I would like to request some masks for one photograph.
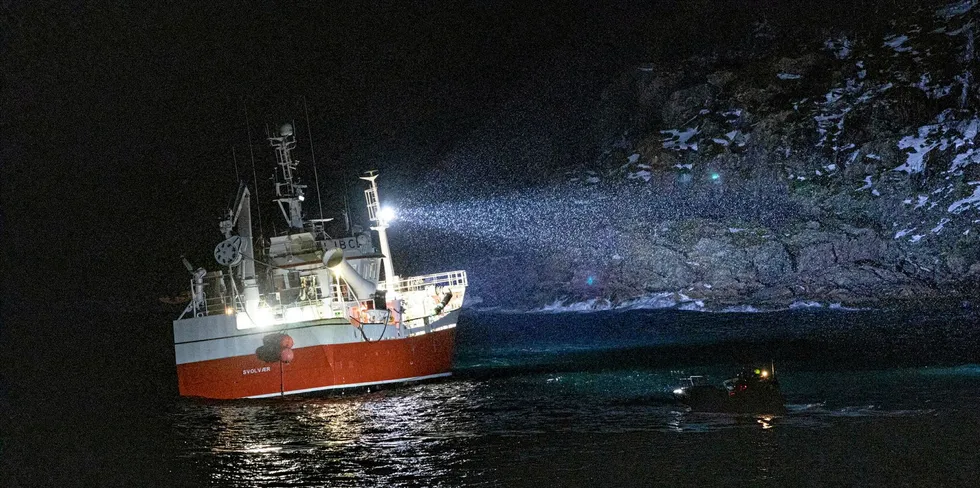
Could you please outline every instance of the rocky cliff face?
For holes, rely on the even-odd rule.
[[[623,135],[628,143],[608,152],[598,173],[643,181],[675,179],[688,186],[727,185],[730,180],[758,179],[785,187],[800,211],[781,228],[756,224],[734,229],[732,221],[678,220],[663,223],[663,232],[637,237],[628,272],[616,276],[638,275],[638,286],[647,291],[680,290],[692,297],[760,300],[803,298],[852,301],[902,296],[929,296],[975,292],[980,276],[980,163],[978,140],[975,37],[978,29],[975,0],[929,6],[893,21],[883,37],[872,33],[836,32],[823,39],[802,43],[795,53],[774,46],[768,53],[736,51],[691,59],[679,66],[640,66],[625,76],[624,83],[609,90],[630,89],[635,103],[634,127],[647,129]],[[765,25],[759,25],[755,39],[769,38]]]
[[[759,21],[748,38],[733,41],[733,46],[676,63],[635,65],[605,89],[589,118],[593,122],[584,139],[602,141],[595,159],[563,160],[562,179],[552,197],[573,225],[552,231],[552,243],[536,225],[525,225],[524,238],[537,243],[530,257],[517,258],[501,250],[496,259],[521,259],[519,279],[488,263],[469,263],[482,272],[487,289],[517,290],[532,302],[597,298],[616,300],[667,292],[683,301],[775,303],[809,300],[862,302],[892,298],[969,297],[980,291],[980,166],[976,38],[980,30],[980,8],[975,0],[953,2],[919,3],[917,9],[896,13],[881,29],[828,31],[814,38],[782,37],[774,27]],[[520,228],[522,216],[536,215],[534,209],[510,213],[510,229]]]

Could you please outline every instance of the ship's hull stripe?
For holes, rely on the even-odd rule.
[[[276,393],[259,395],[246,397],[255,399],[260,398],[269,398],[284,395],[299,394],[334,389],[356,388],[377,385],[418,381],[447,377],[452,376],[451,372],[440,373],[400,379],[386,380],[351,384],[337,385],[318,387],[296,390],[286,391],[282,393]]]
[[[254,334],[202,341],[198,341],[175,344],[175,355],[177,365],[183,364],[255,354],[258,347],[263,345],[264,336],[282,333],[288,334],[294,339],[296,348],[312,346],[362,342],[363,338],[357,329],[349,325],[322,325],[310,327],[265,330],[258,334]],[[395,332],[394,327],[390,327],[391,331]]]
[[[250,329],[254,331],[247,334],[238,334],[212,338],[191,340],[175,343],[176,344],[189,344],[220,340],[246,338],[257,336],[264,336],[272,332],[290,333],[292,331],[314,327],[329,326],[350,326],[349,323],[334,324],[323,323],[319,324],[307,325],[302,326],[276,329],[277,330]]]

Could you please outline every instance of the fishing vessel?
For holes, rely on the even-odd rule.
[[[433,379],[450,375],[455,341],[455,329],[467,284],[467,273],[462,270],[402,278],[395,274],[386,230],[394,215],[379,203],[377,172],[369,172],[360,178],[366,182],[365,197],[371,230],[347,225],[341,235],[328,234],[329,219],[306,219],[302,213],[306,186],[299,183],[296,173],[298,162],[291,153],[297,145],[292,126],[286,123],[267,137],[277,157],[275,200],[289,230],[267,240],[253,236],[250,189],[241,184],[234,203],[218,226],[224,237],[213,250],[218,270],[197,269],[184,258],[184,265],[190,273],[190,301],[173,326],[177,374],[180,395],[221,399],[258,398]]]

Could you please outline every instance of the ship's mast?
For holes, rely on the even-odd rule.
[[[307,187],[297,183],[294,178],[294,172],[299,162],[292,159],[291,152],[296,146],[296,142],[292,125],[288,123],[281,125],[278,131],[268,138],[271,146],[275,149],[277,161],[280,171],[275,184],[276,200],[290,228],[299,230],[303,229],[302,208],[302,203],[305,199],[303,190]]]
[[[359,178],[370,183],[370,188],[365,190],[365,197],[370,221],[377,223],[371,229],[377,231],[379,236],[379,242],[383,256],[383,263],[385,274],[385,281],[387,290],[392,290],[396,279],[388,241],[386,231],[389,222],[385,212],[381,211],[376,180],[378,176],[377,171],[372,170]]]

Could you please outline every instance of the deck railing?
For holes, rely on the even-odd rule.
[[[466,272],[462,270],[411,277],[400,279],[393,284],[392,291],[399,293],[417,291],[423,291],[430,287],[464,287],[468,285]],[[334,295],[329,297],[304,300],[289,300],[289,304],[281,302],[280,293],[270,293],[261,295],[261,299],[271,308],[282,312],[291,307],[342,303],[346,305],[359,302],[349,289],[346,283],[342,283],[339,290],[340,296]],[[206,295],[204,315],[224,314],[229,310],[240,311],[244,309],[242,303],[227,292]],[[386,290],[386,282],[382,282],[377,285],[378,290]],[[215,285],[221,279],[214,279]],[[218,287],[208,287],[213,290]]]
[[[392,291],[397,292],[421,291],[431,286],[442,287],[449,287],[468,286],[466,271],[461,270],[428,275],[410,277],[401,279],[395,282],[391,288]],[[387,289],[387,282],[382,282],[378,284],[378,289]]]

